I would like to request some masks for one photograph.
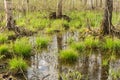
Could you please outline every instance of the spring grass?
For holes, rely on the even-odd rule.
[[[90,49],[95,48],[99,47],[100,42],[99,41],[98,39],[94,39],[93,37],[86,37],[85,41],[84,41],[86,48],[92,48]]]
[[[31,54],[32,47],[31,44],[30,44],[28,39],[26,38],[20,38],[22,39],[17,39],[13,45],[13,49],[15,54],[21,56],[25,57],[29,57]]]
[[[119,50],[120,48],[120,39],[116,38],[113,38],[107,37],[106,36],[105,41],[103,45],[103,49],[106,50]]]
[[[8,40],[8,36],[5,34],[1,33],[0,36],[0,43],[3,43],[7,41]]]
[[[37,37],[36,40],[36,44],[37,48],[43,49],[44,47],[44,49],[47,48],[48,44],[49,44],[49,40],[51,40],[47,37]]]
[[[59,54],[59,58],[61,62],[67,64],[71,64],[76,62],[78,58],[78,54],[75,50],[71,49],[65,49],[67,50],[62,50]]]
[[[83,52],[85,49],[85,44],[82,42],[76,42],[78,43],[73,43],[71,44],[71,48],[77,50],[79,52]]]
[[[54,20],[51,24],[51,27],[55,30],[63,30],[68,27],[69,27],[69,25],[67,21],[62,19],[56,19],[58,20]]]
[[[14,70],[17,71],[22,69],[23,71],[27,69],[28,66],[26,62],[24,62],[26,61],[21,58],[14,58],[10,60],[8,61],[10,62],[8,62],[10,70]]]
[[[69,29],[74,30],[79,29],[83,27],[86,27],[88,24],[88,22],[90,26],[93,27],[99,27],[102,19],[102,13],[99,11],[79,11],[81,12],[76,11],[73,11],[65,13],[71,18],[71,21],[69,22],[65,20],[61,19],[58,19],[54,20],[48,19],[48,13],[46,12],[32,12],[28,14],[25,16],[21,15],[21,17],[17,19],[16,20],[18,26],[26,27],[26,28],[34,31],[43,30],[46,32],[51,32],[55,30],[64,30]],[[119,18],[119,14],[115,14],[113,11],[113,24],[118,24],[120,20],[119,20],[118,16]],[[50,30],[47,29],[51,28],[50,29]],[[36,16],[33,16],[34,15]]]
[[[0,54],[3,55],[7,54],[9,51],[8,45],[4,44],[2,45],[0,45]]]

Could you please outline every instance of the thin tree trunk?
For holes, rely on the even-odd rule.
[[[87,4],[87,0],[84,0],[84,6],[85,8]]]
[[[101,26],[101,33],[104,35],[110,34],[112,23],[112,18],[113,4],[113,0],[106,0],[105,3],[104,15],[103,18]]]
[[[99,6],[102,7],[102,5],[103,1],[101,0],[100,1],[100,2]]]
[[[26,3],[27,7],[26,5],[27,9],[27,12],[29,12],[29,0],[26,1],[27,5]]]
[[[94,1],[96,2],[96,8],[98,5],[98,0]]]
[[[58,0],[57,4],[56,17],[58,18],[62,17],[62,4],[63,0]]]
[[[93,0],[91,0],[90,4],[90,8],[93,9],[94,8],[93,4]]]
[[[6,15],[6,26],[8,29],[9,30],[14,29],[15,24],[14,23],[12,12],[12,1],[10,0],[4,0],[4,4]]]

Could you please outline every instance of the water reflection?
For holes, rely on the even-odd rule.
[[[82,54],[88,54],[86,55],[82,55],[80,56],[78,61],[77,64],[76,64],[72,66],[68,66],[60,64],[58,58],[59,51],[66,48],[68,44],[67,42],[68,38],[73,37],[75,41],[79,41],[78,38],[79,36],[77,32],[73,33],[66,32],[64,33],[58,33],[54,35],[53,34],[53,39],[49,46],[48,47],[48,51],[44,50],[31,57],[31,65],[28,70],[28,80],[119,80],[120,76],[119,77],[120,67],[119,69],[120,63],[120,58],[117,60],[112,61],[114,60],[109,59],[111,55],[104,55],[100,50],[92,51],[86,51]],[[103,63],[105,59],[108,59],[108,64],[104,65],[103,64]],[[119,71],[118,74],[111,74],[111,73],[115,72],[114,73],[116,72]],[[81,78],[80,76],[81,74],[82,76]],[[77,71],[77,75],[76,73]],[[79,79],[78,77],[79,76]]]

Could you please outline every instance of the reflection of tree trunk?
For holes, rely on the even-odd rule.
[[[6,13],[6,19],[7,23],[6,21],[6,26],[9,30],[14,29],[15,26],[12,13],[12,0],[4,0],[5,9]]]
[[[61,49],[62,51],[62,34],[60,33],[57,34],[57,38],[58,50],[58,55]],[[59,74],[59,76],[58,80],[62,80],[62,77],[60,75],[62,72],[62,65],[60,64],[58,64]],[[58,60],[58,62],[59,62],[59,61]]]
[[[112,25],[112,18],[113,4],[113,0],[106,0],[105,3],[104,15],[103,20],[101,26],[101,32],[103,35],[110,34],[111,29]]]
[[[85,79],[88,78],[88,74],[89,62],[89,58],[90,57],[86,56],[85,55],[82,67],[82,74],[83,74]]]
[[[101,76],[101,80],[107,80],[109,75],[109,61],[107,65],[102,65]],[[105,59],[103,54],[102,57],[102,63],[104,59]]]

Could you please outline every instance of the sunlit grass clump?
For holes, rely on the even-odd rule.
[[[24,62],[26,61],[21,58],[14,58],[10,60],[8,61],[10,62],[8,62],[10,70],[15,70],[16,71],[23,70],[23,71],[27,69],[28,66],[26,62]]]
[[[92,37],[86,37],[85,41],[84,41],[86,48],[98,48],[99,46],[99,42],[100,44],[99,39],[95,39]]]
[[[36,46],[39,48],[43,48],[41,49],[46,48],[47,48],[48,44],[49,44],[49,40],[51,40],[47,37],[37,37],[36,40]]]
[[[108,50],[119,50],[120,48],[120,40],[117,38],[113,38],[113,39],[108,37],[105,39],[105,43],[103,45],[103,49]]]
[[[9,51],[8,45],[4,44],[2,45],[0,45],[0,54],[4,55],[8,53]]]
[[[71,48],[77,50],[79,52],[81,52],[85,50],[85,46],[84,42],[75,42],[77,43],[73,43],[71,44]]]
[[[104,44],[103,45],[103,49],[107,50],[108,48],[110,50],[114,49],[114,42],[112,38],[106,38]]]
[[[62,50],[59,54],[59,58],[61,62],[66,64],[69,63],[71,64],[76,62],[78,58],[79,55],[78,54],[75,50],[71,49],[65,49],[67,50]]]
[[[55,30],[63,30],[69,28],[69,25],[67,21],[62,19],[56,19],[58,20],[54,20],[51,24],[51,27]]]
[[[114,39],[115,49],[116,50],[120,50],[120,39],[116,38]]]
[[[14,44],[13,47],[14,53],[21,56],[25,57],[29,57],[31,54],[32,47],[31,44],[30,44],[28,39],[26,38],[20,38],[22,39],[17,39]]]
[[[8,40],[8,36],[4,34],[0,34],[0,43],[3,43],[7,41]]]

